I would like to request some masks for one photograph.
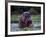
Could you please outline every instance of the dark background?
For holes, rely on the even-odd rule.
[[[33,15],[37,15],[41,14],[41,7],[37,7],[29,6],[11,6],[11,15],[17,14],[21,14],[26,11],[28,11]]]

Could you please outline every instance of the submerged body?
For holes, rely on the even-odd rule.
[[[23,13],[21,16],[20,20],[19,24],[20,22],[20,28],[23,28],[28,27],[32,24],[32,20],[29,19],[31,15],[29,14],[31,13]]]

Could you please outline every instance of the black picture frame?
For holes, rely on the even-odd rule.
[[[5,1],[5,36],[8,36],[6,37],[11,36],[21,36],[32,35],[41,35],[45,34],[45,3],[43,2],[32,2],[20,1]],[[43,16],[43,33],[39,33],[27,34],[22,34],[12,35],[8,35],[8,26],[7,28],[8,24],[8,2],[15,2],[26,3],[31,3],[35,4],[33,3],[38,4],[43,4],[43,13],[44,11]]]

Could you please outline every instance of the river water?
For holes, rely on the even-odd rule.
[[[39,23],[35,22],[32,23],[32,28],[30,27],[31,28],[27,28],[27,31],[31,30],[29,31],[40,30],[41,29],[41,25],[39,21]],[[19,29],[19,24],[17,23],[11,23],[11,27],[10,27],[12,32],[19,31],[21,31],[20,27]],[[23,31],[24,31],[24,30],[23,29]]]

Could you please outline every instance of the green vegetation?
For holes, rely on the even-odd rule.
[[[11,21],[18,21],[20,17],[20,15],[12,15],[11,17]],[[39,15],[32,15],[32,17],[31,17],[34,22],[35,19],[35,21],[39,20],[38,21],[41,19],[41,16]]]
[[[40,20],[41,20],[41,16],[39,15],[33,15],[32,18],[32,20],[37,20],[35,21]]]

